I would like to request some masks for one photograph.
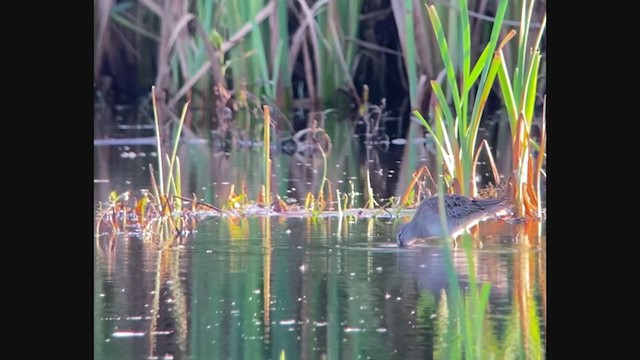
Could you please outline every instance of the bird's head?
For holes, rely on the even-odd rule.
[[[404,247],[410,239],[409,236],[409,224],[411,223],[403,223],[398,226],[396,233],[396,239],[398,247]]]

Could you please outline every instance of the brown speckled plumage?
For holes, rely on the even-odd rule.
[[[484,199],[474,198],[458,195],[444,195],[444,201],[448,232],[451,237],[455,238],[465,230],[504,211],[508,211],[511,205],[509,199],[505,196],[498,198]],[[396,238],[399,248],[414,240],[419,239],[439,238],[444,236],[438,210],[438,196],[432,196],[422,201],[410,222],[400,225],[397,232]]]

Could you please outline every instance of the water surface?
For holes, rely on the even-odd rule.
[[[437,331],[448,323],[442,316],[443,291],[448,292],[443,243],[437,241],[424,243],[414,249],[398,250],[392,246],[394,219],[288,218],[262,218],[212,219],[201,221],[196,235],[163,250],[136,237],[118,236],[110,249],[105,237],[96,250],[95,289],[95,359],[139,359],[162,358],[189,359],[278,359],[282,351],[290,359],[431,359],[438,347],[443,347]],[[513,327],[533,315],[544,325],[542,293],[545,279],[544,261],[545,237],[528,237],[532,231],[520,225],[486,223],[480,231],[498,234],[482,236],[483,248],[473,252],[478,280],[491,283],[485,350],[497,354],[496,348],[507,347],[508,328],[522,337],[524,326]],[[452,255],[463,289],[468,286],[468,262],[464,250],[456,249]],[[521,314],[517,304],[523,300],[536,303],[534,314]],[[527,340],[512,341],[515,353],[526,354]]]

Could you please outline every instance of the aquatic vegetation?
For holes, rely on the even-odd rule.
[[[462,244],[468,264],[469,284],[467,289],[462,288],[458,273],[453,262],[450,241],[444,241],[445,265],[449,287],[447,293],[442,292],[439,310],[437,344],[434,348],[434,358],[483,358],[490,354],[497,354],[495,340],[486,335],[488,306],[491,289],[491,283],[479,284],[476,277],[476,261],[471,236],[468,232],[462,235]],[[526,285],[521,294],[515,295],[514,320],[519,322],[527,332],[527,338],[524,342],[529,346],[526,350],[531,352],[535,358],[540,358],[543,352],[538,315],[535,312],[535,302],[529,290],[528,275],[528,268],[520,273]],[[450,185],[446,183],[446,174],[449,169],[445,169],[448,163],[446,158],[449,154],[444,146],[436,146],[437,195],[440,219],[445,239],[449,238],[446,216],[444,195]],[[434,130],[428,129],[436,139],[445,139],[446,126],[442,118],[442,113],[436,104],[436,121]],[[537,234],[525,233],[524,238],[534,243],[536,234],[539,238],[541,229],[537,227]],[[507,353],[516,341],[512,338],[504,343],[503,353]],[[519,333],[512,329],[509,335]],[[522,347],[516,351],[522,356]],[[529,229],[534,229],[530,226],[535,223],[529,223]],[[515,320],[515,314],[521,315]],[[495,192],[494,188],[488,191]]]
[[[127,219],[132,214],[132,210],[126,206],[126,202],[129,200],[130,194],[129,190],[119,195],[114,191],[112,191],[109,197],[108,206],[104,209],[102,202],[99,202],[96,217],[96,234],[100,234],[104,223],[107,222],[109,227],[115,231],[122,231],[126,229]],[[144,211],[145,207],[140,205],[140,210]]]
[[[430,192],[427,186],[426,180],[429,179],[431,183],[435,186],[436,184],[427,166],[421,166],[418,170],[413,172],[411,181],[400,200],[399,206],[413,206],[418,204],[423,197],[430,196]]]
[[[510,82],[505,62],[492,59],[506,11],[506,1],[499,4],[493,24],[480,18],[468,8],[485,11],[488,4],[460,0],[457,5],[437,3],[426,7],[418,6],[416,1],[392,2],[390,8],[365,14],[373,6],[361,1],[320,0],[315,2],[254,0],[240,3],[216,0],[201,0],[191,3],[181,1],[159,5],[151,1],[127,2],[114,5],[102,1],[97,8],[98,19],[96,52],[109,51],[110,20],[160,47],[155,88],[164,89],[157,104],[159,125],[165,130],[168,120],[179,121],[172,112],[178,101],[186,97],[198,110],[190,113],[185,130],[188,135],[212,127],[212,137],[225,152],[238,146],[258,142],[263,131],[263,104],[269,105],[274,126],[287,125],[292,132],[292,123],[276,109],[278,105],[286,111],[290,109],[294,68],[304,72],[304,85],[298,97],[308,104],[317,104],[320,98],[327,105],[334,101],[336,88],[344,90],[357,106],[359,115],[367,126],[366,139],[367,144],[389,144],[388,135],[381,131],[386,103],[371,105],[369,97],[369,85],[363,85],[362,95],[356,92],[353,77],[360,64],[388,54],[390,50],[367,41],[369,35],[359,33],[362,26],[367,29],[392,12],[397,27],[399,46],[404,59],[409,106],[433,121],[438,116],[435,104],[439,106],[447,128],[439,146],[447,147],[447,182],[457,192],[468,195],[477,193],[474,173],[480,151],[475,148],[479,121],[497,73],[502,89]],[[518,214],[525,205],[529,213],[540,212],[538,193],[540,173],[534,170],[543,164],[533,159],[533,171],[528,171],[529,137],[532,121],[529,115],[535,102],[535,79],[543,60],[538,56],[527,56],[528,31],[533,25],[533,1],[514,2],[523,8],[518,47],[518,61],[511,93],[505,96],[514,142],[514,170],[518,179]],[[408,164],[404,180],[409,184],[416,162],[416,144],[409,140],[403,161]],[[326,137],[310,125],[292,137],[309,139],[311,134]],[[517,109],[526,105],[523,131],[518,131]],[[495,51],[510,53],[510,33]],[[413,138],[419,130],[417,122],[411,122],[408,138]],[[544,18],[536,41],[539,45],[546,21]],[[521,101],[524,89],[530,88],[525,103]],[[492,34],[485,45],[488,29]],[[472,57],[478,58],[473,68]],[[447,104],[452,101],[454,112]],[[527,65],[527,71],[518,70]]]
[[[180,158],[176,155],[189,103],[185,103],[176,131],[171,155],[167,154],[163,158],[163,149],[156,102],[155,88],[152,88],[152,95],[155,126],[158,176],[156,177],[153,165],[149,163],[149,170],[151,179],[152,191],[146,190],[141,191],[142,196],[139,200],[134,199],[135,208],[128,207],[126,203],[130,197],[129,191],[119,195],[112,194],[107,209],[102,209],[102,203],[98,211],[96,230],[96,236],[100,236],[102,223],[105,218],[109,220],[111,232],[127,231],[127,218],[131,225],[137,226],[139,231],[146,240],[157,239],[165,243],[169,243],[193,229],[186,222],[196,211],[195,206],[203,203],[191,199],[192,207],[191,211],[183,208],[182,203],[186,198],[182,196]],[[119,225],[118,218],[123,225]]]
[[[541,218],[542,200],[540,196],[540,180],[545,153],[546,144],[546,95],[544,102],[542,117],[540,145],[536,143],[531,134],[534,117],[534,109],[538,93],[537,90],[541,58],[540,45],[546,22],[546,11],[539,30],[532,47],[529,47],[529,34],[532,15],[535,1],[522,1],[520,28],[518,43],[517,62],[511,76],[508,70],[503,51],[499,47],[494,59],[496,63],[499,81],[508,116],[512,140],[512,174],[515,180],[514,195],[516,216]],[[538,152],[534,158],[534,148]]]
[[[266,204],[271,204],[271,166],[272,164],[270,156],[271,140],[270,142],[271,124],[269,106],[265,105],[263,108],[264,116],[264,126],[263,124],[264,132],[263,144],[264,158],[264,167],[265,171],[264,186],[264,198]]]
[[[231,184],[225,200],[217,206],[203,201],[194,192],[190,197],[183,196],[181,159],[178,155],[185,119],[189,111],[189,103],[185,104],[179,121],[174,127],[173,141],[167,143],[162,137],[161,126],[158,120],[158,110],[156,101],[152,101],[155,127],[155,147],[157,151],[157,164],[148,166],[151,188],[142,190],[140,199],[133,199],[133,203],[127,203],[128,193],[113,197],[107,208],[98,210],[98,218],[102,223],[104,218],[110,224],[115,224],[114,213],[121,217],[129,213],[129,223],[138,227],[140,233],[149,241],[158,241],[169,244],[176,238],[194,229],[198,218],[210,216],[234,217],[239,216],[268,216],[280,214],[292,214],[315,217],[326,215],[331,216],[398,216],[403,209],[413,207],[431,193],[427,184],[436,185],[428,167],[424,166],[414,173],[412,183],[401,198],[386,199],[386,203],[376,198],[373,189],[370,170],[363,168],[363,194],[357,192],[355,183],[349,178],[348,183],[350,191],[336,187],[329,178],[328,170],[332,167],[327,153],[332,147],[331,139],[326,130],[318,126],[318,121],[312,121],[310,127],[301,130],[294,136],[296,148],[307,149],[293,155],[305,158],[321,157],[321,162],[316,171],[320,171],[319,187],[306,193],[303,204],[292,203],[289,198],[283,197],[271,183],[273,166],[271,152],[275,145],[271,135],[274,129],[269,105],[264,105],[261,113],[263,117],[262,126],[263,131],[261,164],[263,172],[257,177],[259,190],[254,196],[249,194],[247,183],[244,179],[238,184]],[[118,233],[123,227],[111,225],[112,230]],[[359,196],[363,196],[362,207],[358,208]],[[152,88],[152,99],[156,97],[154,88]],[[100,233],[100,223],[96,232]]]
[[[500,179],[487,143],[483,142],[476,148],[480,120],[493,82],[498,77],[509,116],[512,139],[514,195],[517,216],[527,215],[540,217],[540,178],[546,133],[545,121],[543,113],[541,146],[537,145],[530,136],[535,103],[539,64],[541,57],[539,47],[541,36],[546,23],[546,15],[543,21],[534,45],[535,50],[527,62],[527,42],[534,2],[522,3],[522,15],[519,40],[518,65],[512,86],[505,64],[503,48],[517,33],[513,30],[496,46],[508,1],[500,1],[490,41],[472,69],[470,51],[465,51],[462,58],[463,63],[461,74],[457,75],[449,51],[449,47],[435,7],[429,5],[428,10],[438,41],[440,51],[446,70],[449,94],[453,98],[454,112],[450,109],[441,85],[436,81],[432,81],[431,85],[437,101],[434,107],[434,123],[442,130],[439,137],[419,111],[413,113],[433,138],[439,150],[443,153],[445,165],[445,179],[448,187],[454,185],[453,193],[477,195],[476,170],[479,152],[484,148],[489,155],[495,184],[499,185]],[[462,21],[461,26],[463,49],[469,49],[469,29],[467,1],[461,0]],[[475,97],[470,94],[477,79],[480,79]],[[532,148],[539,150],[538,161],[534,159]]]
[[[543,22],[532,53],[526,47],[534,2],[521,1],[523,22],[518,33],[512,31],[499,38],[509,1],[499,1],[494,23],[473,24],[467,1],[421,7],[416,0],[394,1],[383,12],[395,16],[407,74],[413,133],[421,124],[435,145],[437,172],[426,166],[409,166],[407,187],[395,197],[383,198],[373,190],[388,176],[368,152],[364,166],[354,157],[353,130],[335,131],[337,120],[311,111],[298,132],[278,108],[289,108],[293,62],[300,62],[305,73],[299,96],[315,106],[317,101],[338,102],[335,92],[340,88],[354,100],[357,121],[364,122],[367,151],[376,144],[391,143],[384,131],[387,103],[383,97],[379,104],[371,103],[367,84],[361,95],[356,92],[353,77],[366,45],[358,39],[363,20],[380,14],[360,14],[368,2],[327,0],[311,1],[258,0],[247,2],[209,0],[166,2],[162,6],[147,0],[137,3],[121,2],[111,9],[118,23],[142,34],[149,30],[131,21],[132,5],[153,15],[159,35],[151,33],[161,48],[157,85],[151,92],[157,163],[149,164],[149,190],[113,192],[106,203],[97,205],[96,238],[108,236],[110,240],[124,232],[144,238],[147,250],[162,245],[155,258],[157,266],[150,305],[150,354],[163,354],[155,345],[165,316],[176,326],[172,336],[181,352],[189,348],[197,357],[222,358],[253,354],[267,358],[317,354],[331,358],[364,356],[388,329],[378,324],[395,321],[388,314],[397,315],[404,323],[389,329],[402,329],[413,320],[399,309],[415,310],[418,325],[432,325],[433,347],[425,352],[435,358],[542,358],[545,320],[539,315],[532,274],[545,268],[531,263],[529,251],[515,256],[508,266],[514,267],[512,307],[505,326],[489,320],[494,284],[483,280],[471,235],[462,237],[463,256],[455,257],[449,241],[443,241],[444,253],[436,257],[445,267],[448,287],[438,294],[417,294],[415,277],[403,284],[415,269],[415,254],[395,253],[379,262],[387,248],[376,249],[371,244],[388,240],[381,226],[388,228],[436,189],[442,210],[444,193],[460,193],[494,198],[505,186],[488,141],[479,139],[480,120],[497,77],[505,102],[513,144],[512,167],[506,183],[512,181],[518,216],[540,216],[540,189],[546,145],[546,119],[543,107],[540,140],[532,136],[537,80],[542,60],[538,46],[547,18]],[[168,249],[207,224],[199,219],[221,217],[209,239],[193,241],[193,248]],[[195,154],[187,143],[195,129],[209,130],[209,120],[216,129],[209,133],[219,145],[200,147],[205,155]],[[530,221],[517,230],[513,246],[534,247],[542,232]],[[302,171],[295,174],[303,188],[287,188],[287,164],[278,163],[285,144]],[[481,157],[487,157],[493,182],[478,190],[476,171]],[[237,146],[251,147],[259,159],[226,158],[226,168],[216,166]],[[515,70],[511,74],[505,56],[514,36],[520,33]],[[304,229],[284,228],[288,217],[304,217]],[[418,145],[408,140],[406,162],[415,164]],[[184,264],[201,271],[192,282],[184,279]],[[211,108],[214,117],[191,123],[194,114],[201,116],[203,108]],[[360,240],[368,246],[347,251],[365,251],[366,257],[344,251]],[[345,345],[340,337],[361,332],[369,332]],[[478,36],[487,24],[491,32],[488,45]],[[179,118],[171,113],[175,105],[186,100]],[[539,275],[543,310],[546,306],[543,275]],[[399,297],[385,292],[389,289],[408,290]],[[231,169],[241,176],[213,176]],[[199,173],[208,172],[192,184],[193,173]],[[303,319],[290,319],[290,308]],[[290,134],[280,139],[283,124]],[[320,325],[309,322],[309,318],[324,322]]]
[[[154,190],[139,200],[133,199],[135,207],[128,205],[131,195],[115,194],[110,199],[114,209],[130,209],[144,215],[149,235],[146,239],[165,245],[175,243],[171,229],[182,223],[182,229],[194,229],[199,217],[222,216],[221,227],[224,235],[216,234],[215,241],[226,236],[244,251],[218,252],[216,259],[228,255],[228,261],[212,261],[208,251],[195,252],[195,256],[200,264],[211,264],[204,281],[206,286],[195,280],[194,290],[187,292],[178,265],[184,262],[183,251],[158,251],[158,265],[151,308],[151,329],[158,329],[160,315],[173,317],[180,328],[174,333],[178,344],[185,344],[185,326],[199,326],[217,341],[240,344],[238,333],[249,334],[254,338],[274,333],[281,320],[288,324],[289,315],[285,318],[272,307],[272,299],[277,299],[280,308],[290,309],[293,305],[286,304],[288,291],[294,292],[297,298],[320,296],[326,297],[325,311],[332,315],[324,320],[333,341],[340,340],[341,334],[360,331],[358,327],[340,327],[340,319],[364,319],[367,329],[375,330],[379,320],[367,306],[375,292],[368,282],[362,281],[348,291],[347,297],[357,299],[345,305],[348,315],[341,315],[338,298],[339,289],[338,270],[349,273],[350,259],[342,261],[343,255],[324,257],[300,263],[300,275],[291,273],[291,263],[271,255],[283,251],[271,244],[271,223],[281,222],[289,214],[306,217],[310,226],[318,226],[338,220],[341,240],[330,240],[334,232],[326,230],[318,240],[327,242],[332,249],[339,249],[333,241],[340,241],[340,245],[353,240],[353,232],[347,231],[354,222],[367,221],[366,242],[375,237],[374,218],[381,215],[387,218],[398,217],[403,209],[417,203],[428,191],[427,184],[437,187],[440,195],[449,190],[440,175],[444,173],[444,153],[437,147],[438,173],[431,174],[426,166],[414,173],[415,181],[405,200],[389,198],[386,203],[365,202],[363,209],[355,208],[357,194],[353,181],[348,182],[351,191],[333,190],[326,171],[331,165],[322,147],[317,148],[323,159],[322,186],[307,193],[307,202],[302,206],[290,204],[275,191],[271,192],[271,200],[267,202],[265,182],[256,197],[250,196],[245,181],[232,186],[226,204],[219,209],[198,199],[194,193],[191,198],[182,196],[180,162],[175,147],[180,138],[176,136],[159,158],[164,158],[161,177],[158,169],[150,169]],[[491,330],[497,326],[488,320],[492,314],[489,302],[492,286],[488,283],[481,283],[476,273],[476,253],[469,239],[465,238],[462,242],[468,264],[469,284],[467,290],[459,278],[460,267],[456,268],[450,252],[444,257],[450,286],[437,304],[437,317],[419,315],[418,322],[436,323],[436,343],[433,348],[434,358],[483,358],[487,355],[502,354],[525,357],[530,354],[539,357],[543,352],[541,322],[536,312],[537,304],[530,290],[525,253],[519,262],[518,292],[514,294],[514,308],[510,314],[506,339],[496,339]],[[306,267],[325,270],[328,276],[304,289],[302,297],[286,286],[289,280],[312,275],[305,274]],[[211,317],[221,324],[229,315],[228,300],[245,299],[237,302],[241,314],[257,314],[258,318],[245,315],[240,322],[233,322],[236,332],[228,333],[221,327],[211,327]],[[242,255],[256,237],[260,239],[260,255],[248,262],[243,261]],[[266,130],[259,161],[270,166],[273,159]],[[175,301],[177,312],[162,312],[163,297],[169,295]],[[367,168],[364,191],[370,200],[374,198],[371,183],[371,173]],[[419,307],[436,305],[418,302],[415,312],[431,314],[430,310]],[[264,107],[264,129],[269,129],[269,109]],[[242,276],[243,281],[229,281],[225,272]],[[256,169],[258,184],[269,176],[265,168],[265,177]],[[436,136],[442,136],[442,121],[434,129]],[[195,310],[212,315],[206,321]],[[249,344],[255,352],[261,343],[257,341]],[[299,306],[312,308],[307,301],[301,301]],[[165,295],[160,286],[168,286],[170,292]],[[299,349],[285,350],[294,357]],[[157,142],[159,150],[164,141],[158,135]],[[379,271],[373,264],[368,275]],[[356,354],[365,348],[355,347],[352,351]],[[331,209],[332,205],[338,208],[338,217]],[[182,208],[182,216],[178,217],[175,210]],[[212,350],[224,354],[218,345]],[[187,302],[194,295],[198,302]],[[489,197],[495,189],[491,188],[486,192]],[[179,122],[175,132],[180,133]],[[331,197],[335,191],[335,203]]]
[[[99,1],[96,7],[97,26],[95,30],[96,79],[104,58],[111,62],[115,61],[114,50],[120,47],[136,56],[136,65],[146,74],[156,73],[155,87],[164,91],[159,104],[162,114],[159,122],[164,125],[168,119],[177,118],[171,112],[177,103],[185,98],[197,107],[211,112],[217,122],[221,122],[222,110],[233,91],[242,88],[273,106],[278,105],[288,110],[292,102],[293,71],[297,62],[306,75],[306,98],[313,102],[340,100],[332,95],[340,88],[357,101],[359,97],[351,77],[357,66],[359,47],[357,40],[363,1],[320,0],[310,5],[306,1],[268,0],[255,0],[239,2],[219,0],[169,1],[162,3],[146,0],[141,2],[127,1],[116,4],[109,1]],[[157,61],[148,61],[136,52],[136,48],[158,49]],[[114,41],[123,29],[137,37],[136,44]],[[196,113],[194,121],[207,127],[208,117]],[[238,93],[237,100],[242,102],[242,94]]]
[[[390,138],[383,130],[383,126],[386,119],[386,98],[381,99],[381,105],[370,104],[368,101],[368,87],[365,83],[364,88],[363,102],[359,107],[358,114],[366,126],[364,143],[367,145],[385,145],[384,149],[387,149],[390,143]]]
[[[455,192],[464,195],[476,195],[475,174],[472,173],[476,149],[476,139],[482,113],[496,74],[497,68],[491,60],[488,55],[493,53],[496,47],[500,30],[508,4],[508,0],[501,0],[499,3],[489,42],[473,67],[471,69],[470,30],[467,0],[461,0],[459,4],[461,9],[461,26],[463,55],[460,73],[457,77],[454,64],[450,55],[448,43],[437,12],[434,6],[428,6],[429,16],[438,41],[439,49],[445,68],[449,93],[453,99],[454,107],[454,112],[451,111],[441,84],[434,80],[431,81],[431,87],[437,100],[434,107],[434,123],[442,129],[441,136],[437,136],[429,124],[417,110],[413,113],[433,137],[439,150],[443,150],[444,159],[446,166],[445,180],[450,187],[455,178]],[[478,78],[477,94],[473,96],[471,91]]]

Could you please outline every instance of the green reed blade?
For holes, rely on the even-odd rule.
[[[444,239],[445,265],[449,284],[452,295],[451,297],[452,303],[458,305],[451,308],[453,315],[449,318],[456,318],[459,313],[462,309],[457,301],[461,299],[458,276],[453,263],[450,245],[450,236],[449,238],[444,201],[444,193],[445,191],[443,181],[444,171],[443,167],[444,161],[444,153],[439,146],[436,151],[437,183],[438,208],[440,217],[441,225],[444,230]],[[436,133],[436,137],[442,138],[444,129],[442,121],[436,121]],[[435,111],[436,120],[441,116],[440,106],[436,103],[436,113]]]
[[[156,139],[157,150],[158,160],[158,166],[160,187],[160,195],[164,195],[164,180],[163,173],[162,156],[162,152],[160,134],[160,130],[157,110],[157,106],[155,92],[155,86],[152,86],[152,100],[154,119]]]
[[[498,74],[499,82],[501,87],[503,98],[507,112],[512,136],[515,136],[516,129],[517,115],[517,107],[513,89],[512,85],[506,65],[503,52],[499,49],[500,65],[498,70]]]
[[[275,98],[275,92],[271,92],[272,87],[267,85],[269,81],[268,65],[260,25],[256,22],[254,17],[252,21],[253,28],[251,35],[252,46],[256,51],[256,56],[251,58],[254,68],[257,68],[256,75],[258,74],[264,89],[264,93],[272,99]]]
[[[436,153],[437,177],[437,185],[438,207],[440,217],[441,225],[444,230],[443,238],[446,239],[444,248],[445,252],[445,264],[447,272],[447,276],[452,294],[452,303],[457,305],[452,308],[453,318],[457,317],[462,310],[461,303],[461,295],[459,285],[459,280],[455,268],[453,264],[450,243],[451,239],[448,232],[444,202],[444,194],[445,190],[443,181],[444,173],[443,169],[444,159],[444,153],[440,147]],[[442,138],[444,129],[442,118],[442,112],[439,105],[435,104],[436,130],[435,136]]]
[[[176,184],[175,188],[175,194],[180,197],[182,197],[181,178],[181,168],[180,161],[179,157],[176,157],[176,166],[175,170],[176,172],[175,179],[174,183]],[[178,212],[182,210],[182,200],[180,199],[176,199],[177,204],[178,204],[177,208]]]
[[[173,181],[169,181],[171,180],[173,179],[173,172],[174,171],[170,170],[171,171],[167,185],[166,193],[167,197],[171,197],[171,191],[169,190],[173,189],[173,194],[177,193],[176,185]],[[172,169],[171,162],[170,158],[168,154],[165,154],[165,158],[167,165],[169,169]]]
[[[271,197],[271,169],[270,146],[271,145],[270,134],[271,126],[270,109],[268,105],[263,105],[263,150],[264,158],[263,156],[264,172],[265,202],[269,207],[271,203],[270,199]]]
[[[473,327],[475,323],[473,320],[477,318],[476,307],[478,292],[477,293],[476,269],[475,260],[473,252],[471,234],[465,233],[462,237],[462,239],[468,266],[469,286],[468,292],[466,297],[465,307],[467,315],[466,330],[466,345],[469,352],[467,355],[469,358],[473,358],[473,346],[474,342],[471,336],[474,334]]]
[[[454,104],[456,109],[456,113],[460,116],[461,110],[461,101],[454,69],[453,63],[451,59],[447,42],[440,20],[435,8],[432,4],[431,6],[427,6],[427,8],[434,32],[435,32],[441,55],[445,67],[449,86],[453,95]],[[446,102],[441,102],[441,104],[446,104]]]
[[[490,44],[488,44],[483,51],[479,58],[470,74],[466,85],[465,86],[465,90],[468,92],[471,88],[480,75],[485,66],[487,60],[492,58],[488,55],[491,53],[489,48]]]
[[[214,28],[213,22],[214,6],[214,0],[205,0],[203,1],[198,1],[196,5],[198,10],[197,16],[203,28],[207,31]],[[199,37],[196,37],[195,41],[197,48],[193,50],[195,56],[190,66],[190,74],[194,74],[203,63],[207,61],[207,54],[204,42],[205,40]],[[192,54],[189,50],[188,55]]]
[[[526,94],[526,99],[524,102],[525,114],[525,118],[527,121],[527,126],[530,127],[532,122],[536,97],[537,93],[537,89],[539,66],[541,56],[539,51],[536,51],[532,57],[532,61],[530,65],[525,94]]]
[[[288,5],[287,0],[277,0],[278,35],[283,47],[279,50],[284,54],[289,54],[289,33],[287,17]],[[291,85],[287,78],[287,71],[289,66],[288,61],[288,56],[282,56],[282,58],[277,61],[279,68],[278,74],[281,74],[282,80],[274,76],[276,82],[281,82],[284,87],[287,100],[290,96],[290,91]]]
[[[477,341],[476,345],[478,349],[481,349],[482,340],[483,332],[483,323],[488,309],[489,297],[491,288],[491,284],[486,282],[482,284],[475,314],[476,318],[475,329],[477,336]]]
[[[442,27],[445,32],[450,57],[452,61],[454,70],[456,74],[456,80],[461,81],[459,72],[462,64],[461,38],[460,23],[460,14],[459,9],[455,8],[452,6],[447,6],[447,11],[438,13],[442,15]],[[452,100],[453,92],[451,91],[446,92],[448,102],[456,104]],[[460,108],[456,108],[456,113],[459,117],[459,113]],[[452,5],[455,1],[451,1]],[[446,66],[445,68],[445,74],[446,72]]]
[[[169,178],[167,182],[167,186],[166,193],[169,194],[169,187],[172,181],[173,175],[173,168],[179,144],[183,126],[186,116],[187,111],[190,103],[188,100],[183,107],[183,110],[179,121],[178,128],[176,132],[174,141],[173,148],[168,171],[169,171]]]
[[[486,81],[482,83],[479,89],[480,91],[480,97],[476,99],[476,104],[470,125],[465,136],[470,139],[467,144],[469,153],[472,154],[476,140],[482,114],[499,68],[501,62],[499,57],[494,56],[492,63],[491,63]]]
[[[531,356],[532,359],[542,359],[543,357],[542,351],[543,349],[541,338],[539,318],[537,313],[537,309],[536,303],[533,297],[529,299],[527,313],[527,317],[529,332],[529,337]]]
[[[532,49],[537,50],[539,50],[542,36],[544,32],[546,25],[546,17],[547,19],[546,12],[545,11],[545,15],[543,17],[539,31],[533,47],[532,48]]]
[[[416,65],[415,33],[413,15],[413,0],[405,0],[404,6],[405,12],[405,21],[406,43],[407,55],[405,59],[406,68],[407,68],[410,92],[410,99],[411,109],[417,109],[417,82]]]
[[[493,25],[489,43],[485,50],[488,51],[487,57],[495,51],[499,37],[501,28],[508,4],[508,0],[500,0]],[[484,89],[483,85],[487,80],[490,67],[488,59],[484,62],[484,66],[476,95],[476,99],[479,99]],[[478,116],[480,102],[476,101],[473,108],[472,115],[472,119]],[[475,144],[471,144],[473,147]]]
[[[514,70],[513,75],[512,89],[513,89],[515,103],[517,109],[521,109],[521,103],[522,95],[521,97],[522,91],[521,87],[522,88],[519,84],[519,80],[521,76],[521,73],[520,68],[516,67]],[[506,62],[502,59],[505,64],[505,68],[506,66]]]
[[[471,50],[471,46],[469,17],[467,0],[459,0],[459,4],[461,13],[460,15],[462,31],[462,58],[463,62],[462,71],[462,83],[461,90],[462,112],[459,116],[461,126],[460,131],[465,131],[467,127],[468,111],[468,105],[469,103],[468,94],[470,86],[468,85],[470,74]]]
[[[437,81],[432,80],[431,83],[432,88],[442,109],[445,117],[447,129],[453,134],[457,134],[456,128],[453,116],[449,107],[446,101],[446,99],[441,87]]]
[[[527,85],[527,80],[525,77],[526,62],[528,50],[529,31],[533,9],[534,0],[529,0],[529,7],[525,9],[525,4],[523,0],[520,21],[520,33],[518,51],[517,69],[521,69],[519,77],[513,77],[516,82],[514,89],[516,92],[516,96],[521,97],[522,93]]]
[[[452,145],[452,141],[450,141],[450,136],[448,132],[446,127],[443,122],[443,115],[441,109],[436,109],[437,116],[435,117],[435,121],[440,123],[441,127],[442,125],[443,139],[447,150],[448,151],[444,153],[445,157],[445,161],[448,170],[451,177],[455,177],[455,170],[457,165],[456,161],[456,152],[454,152]],[[456,147],[457,150],[457,143],[453,143]],[[452,140],[455,141],[455,139]]]
[[[351,77],[349,66],[346,61],[339,39],[337,30],[336,29],[335,19],[333,17],[329,17],[329,24],[330,28],[331,38],[333,40],[334,48],[333,54],[338,63],[342,67],[343,73],[343,77],[348,83],[350,88],[355,92],[355,86]],[[339,72],[333,72],[334,76],[334,81],[331,90],[338,87],[340,81],[338,76]]]
[[[452,175],[454,172],[454,165],[452,159],[453,154],[451,151],[450,145],[445,149],[442,144],[436,133],[431,127],[421,114],[416,109],[413,113],[432,136],[439,150],[443,152],[444,156],[444,161],[445,161],[450,172]],[[445,140],[449,137],[445,136],[444,138]],[[439,117],[439,118],[441,122],[441,117]],[[446,129],[442,131],[446,132]],[[439,111],[439,109],[436,110]]]
[[[360,24],[360,15],[364,1],[362,0],[352,0],[347,2],[343,1],[338,2],[341,7],[340,15],[345,15],[340,17],[343,26],[347,28],[347,36],[353,38],[357,38]],[[346,54],[346,61],[351,68],[357,48],[357,46],[354,42],[345,42],[346,46],[345,56]],[[344,6],[349,6],[345,12]]]
[[[464,348],[464,359],[475,359],[473,348],[474,342],[472,336],[473,332],[472,328],[473,322],[473,315],[470,304],[470,300],[471,296],[468,288],[466,292],[464,290],[459,301],[459,307],[461,310],[458,317],[458,321],[460,322],[460,335],[462,339],[462,343]],[[472,267],[468,267],[469,271]]]

